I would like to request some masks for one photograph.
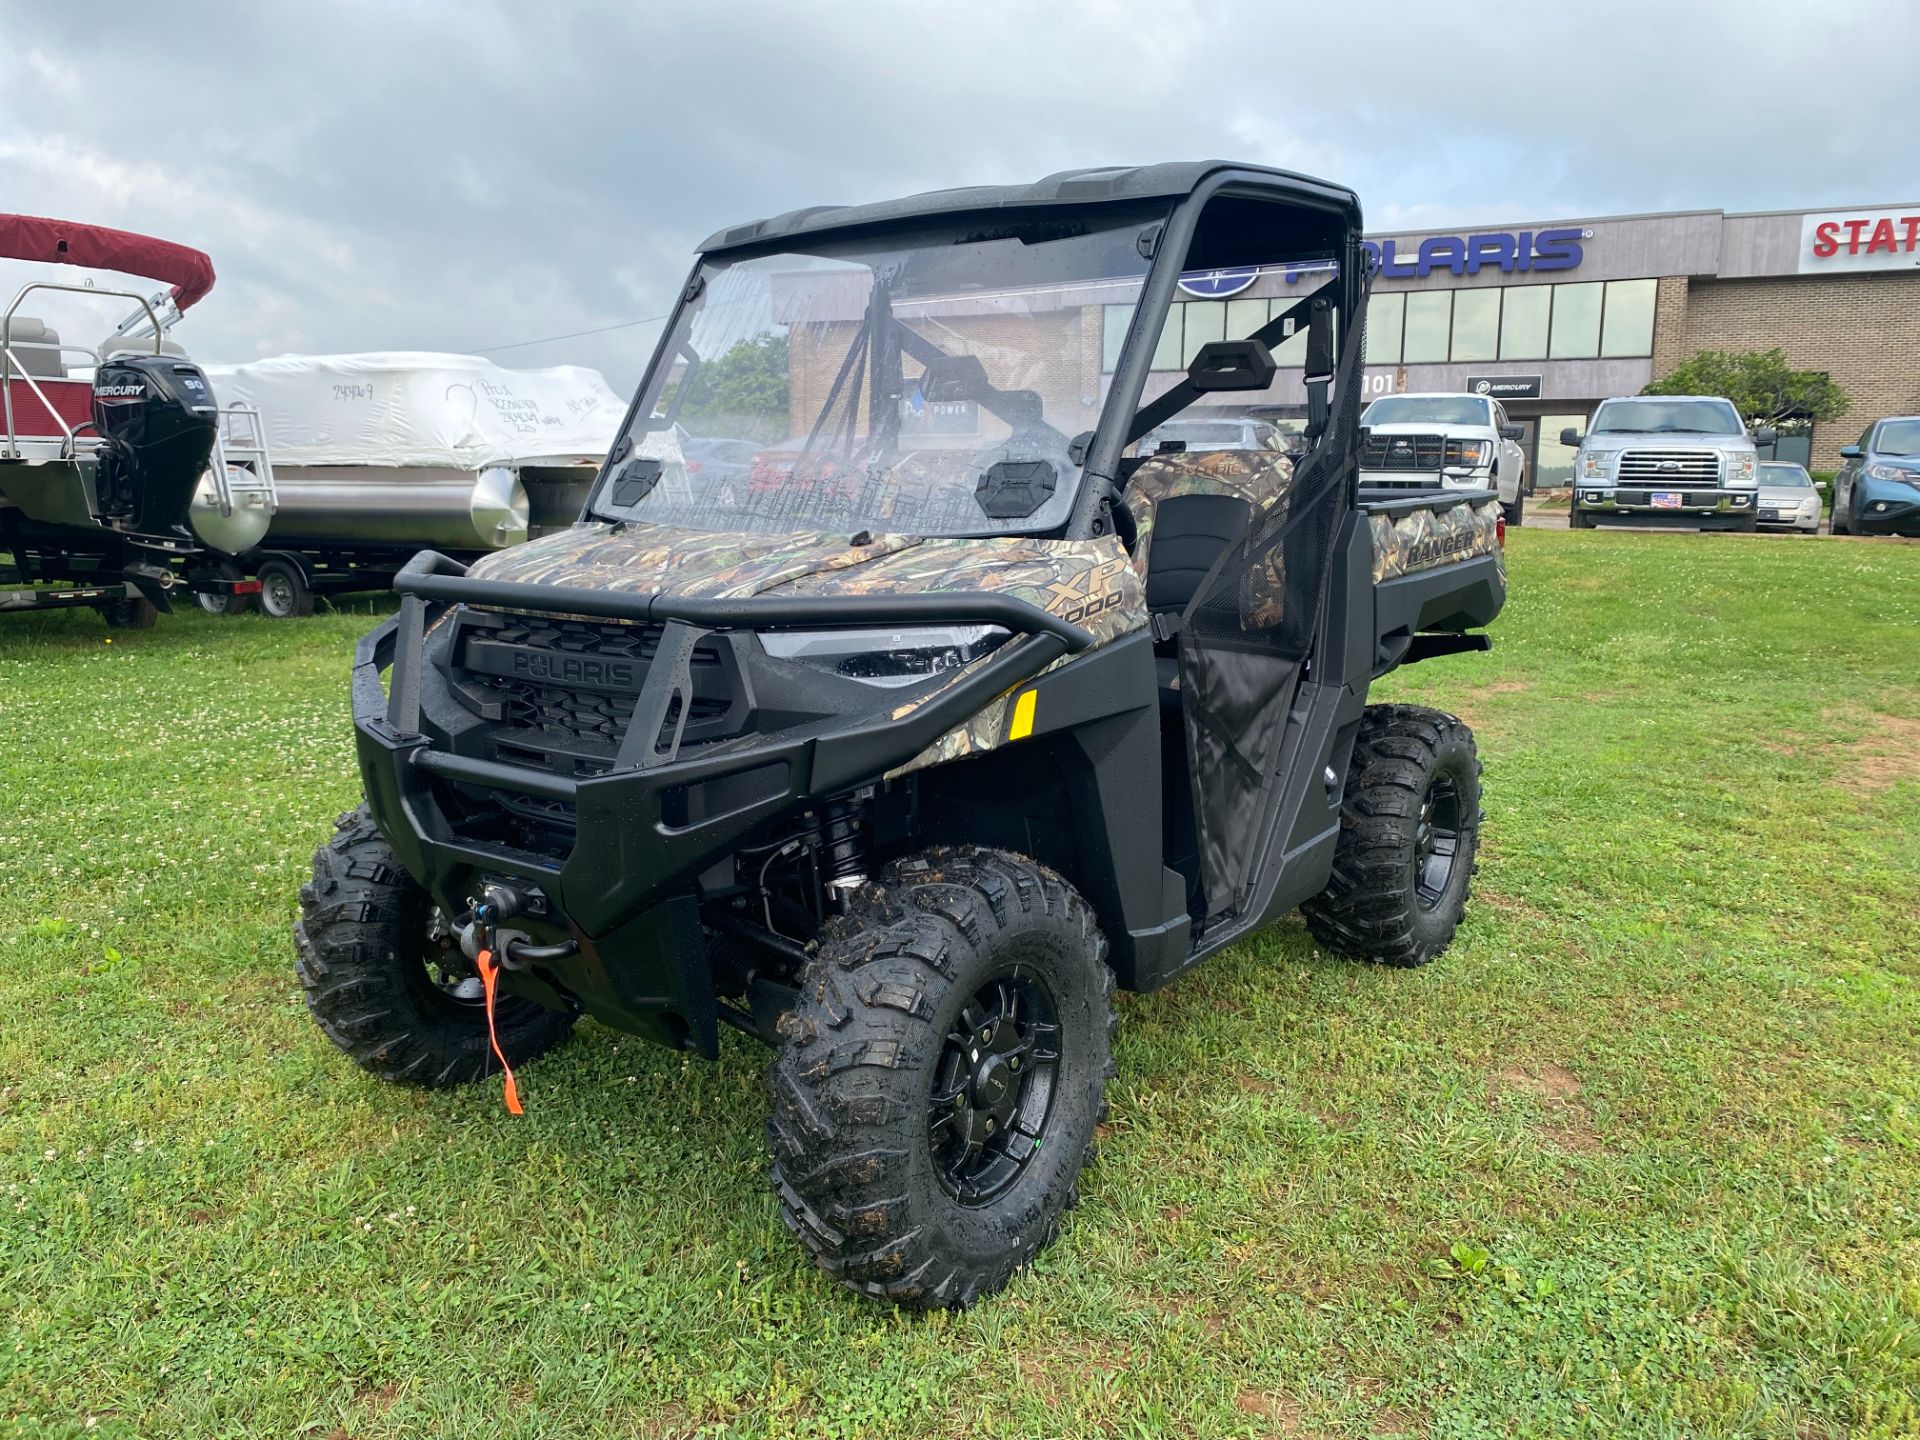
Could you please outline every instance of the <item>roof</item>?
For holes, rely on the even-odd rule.
[[[169,283],[177,309],[183,312],[212,290],[215,279],[213,263],[204,253],[180,244],[107,227],[22,215],[0,215],[0,258],[105,269]]]
[[[1349,189],[1294,172],[1233,161],[1213,160],[1162,163],[1148,166],[1087,168],[1057,172],[1029,185],[963,187],[932,191],[865,205],[808,207],[717,231],[696,247],[703,253],[755,246],[790,236],[856,229],[948,214],[1024,208],[1051,208],[1180,197],[1191,193],[1208,178],[1225,170],[1273,179],[1279,188],[1309,189],[1358,213],[1358,197]]]

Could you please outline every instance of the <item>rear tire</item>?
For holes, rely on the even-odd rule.
[[[823,1269],[860,1293],[914,1308],[964,1307],[1002,1287],[1052,1239],[1092,1150],[1110,1076],[1113,978],[1103,938],[1085,901],[1056,873],[1016,854],[967,847],[935,850],[892,864],[825,928],[816,958],[805,968],[796,1005],[780,1021],[781,1045],[769,1070],[771,1174],[784,1221]]]
[[[260,565],[257,572],[261,587],[258,599],[261,611],[272,619],[305,618],[314,612],[314,595],[305,575],[298,565],[282,559],[270,559]]]
[[[438,1088],[481,1079],[499,1068],[491,1052],[479,980],[439,920],[431,896],[403,870],[364,805],[336,820],[336,834],[314,854],[314,881],[300,890],[301,918],[294,928],[297,973],[313,1018],[330,1040],[362,1068],[386,1081]],[[500,1046],[512,1066],[531,1061],[568,1038],[573,1018],[518,996],[502,994],[495,1009]]]
[[[1480,767],[1471,730],[1455,716],[1420,707],[1382,704],[1365,710],[1348,771],[1341,809],[1341,828],[1328,887],[1300,908],[1312,935],[1324,946],[1353,957],[1401,967],[1423,966],[1441,953],[1451,941],[1463,915],[1476,862],[1481,816]]]
[[[118,601],[100,607],[100,612],[107,626],[113,629],[142,631],[151,629],[156,624],[159,612],[154,602],[144,597]]]

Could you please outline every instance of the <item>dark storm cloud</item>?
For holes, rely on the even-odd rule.
[[[665,310],[697,239],[720,225],[813,202],[863,200],[930,186],[1027,179],[1070,165],[1223,154],[1327,174],[1358,188],[1376,225],[1524,219],[1681,207],[1765,208],[1912,197],[1904,72],[1920,38],[1915,6],[1722,4],[1456,8],[1101,3],[908,7],[839,4],[567,5],[324,3],[122,12],[106,27],[87,6],[22,7],[0,18],[0,193],[9,208],[142,229],[207,248],[223,278],[185,338],[211,359],[298,350],[485,347],[612,324]],[[591,363],[625,387],[642,364],[652,326],[500,353],[503,364]]]

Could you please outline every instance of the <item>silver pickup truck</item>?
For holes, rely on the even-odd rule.
[[[1591,529],[1604,522],[1754,531],[1758,525],[1758,466],[1757,444],[1772,444],[1774,431],[1764,428],[1750,438],[1735,406],[1723,397],[1637,396],[1603,401],[1585,437],[1569,427],[1561,432],[1562,445],[1577,446],[1569,527]]]

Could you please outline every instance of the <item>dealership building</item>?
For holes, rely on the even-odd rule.
[[[1380,265],[1368,316],[1366,382],[1369,392],[1479,390],[1499,397],[1512,420],[1525,426],[1530,468],[1539,487],[1568,479],[1573,454],[1557,442],[1562,428],[1583,429],[1600,399],[1635,393],[1700,350],[1784,350],[1791,368],[1824,372],[1852,399],[1846,416],[1782,438],[1780,454],[1829,470],[1870,421],[1885,415],[1920,413],[1920,204],[1742,214],[1702,211],[1551,221],[1470,231],[1390,234],[1369,241]]]

